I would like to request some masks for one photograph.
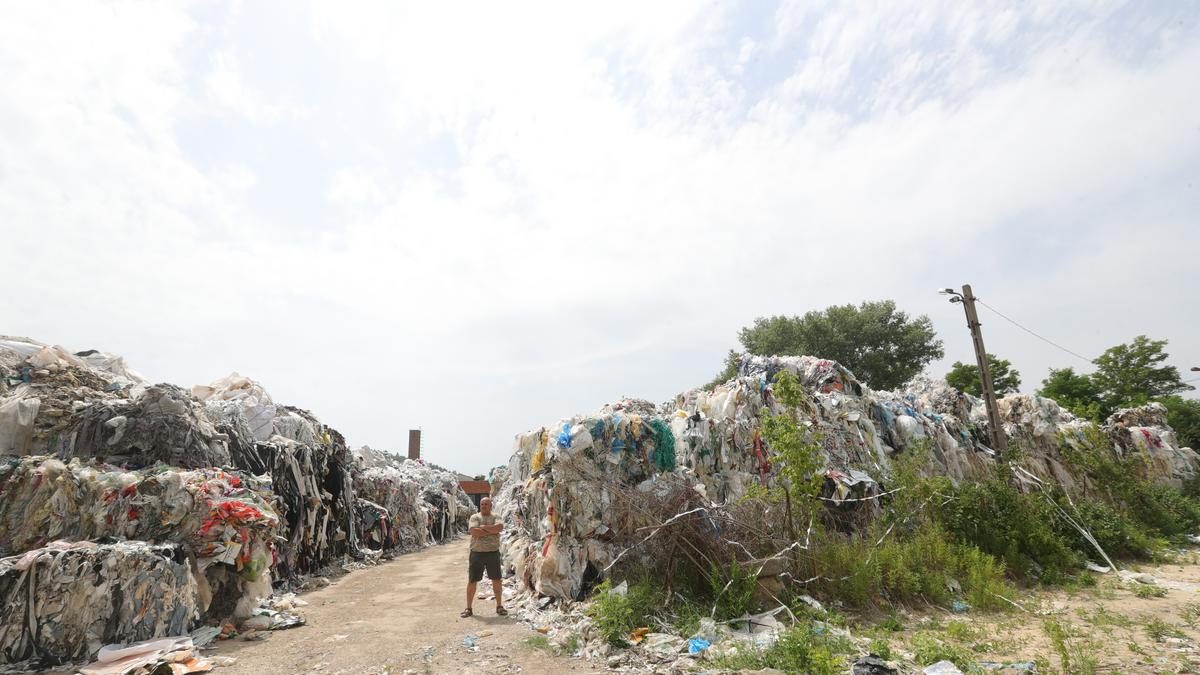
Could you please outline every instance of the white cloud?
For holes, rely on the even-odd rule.
[[[949,361],[970,357],[960,317],[927,289],[969,280],[999,307],[1091,353],[1141,332],[1170,339],[1179,359],[1200,360],[1183,339],[1196,323],[1151,288],[1196,286],[1198,186],[1186,183],[1200,161],[1200,135],[1194,122],[1200,91],[1190,84],[1200,64],[1196,18],[1080,4],[988,11],[970,5],[782,6],[757,14],[742,5],[679,3],[478,7],[468,16],[452,5],[317,2],[299,25],[248,4],[241,12],[134,4],[72,10],[25,6],[0,27],[0,237],[12,250],[11,331],[72,345],[119,349],[150,375],[189,384],[237,369],[263,379],[276,398],[315,409],[356,443],[400,445],[407,425],[427,428],[447,463],[473,471],[503,460],[511,434],[624,394],[662,398],[709,378],[739,327],[761,314],[801,312],[830,304],[893,296],[909,311],[930,314],[946,339]],[[989,348],[1014,361],[1030,385],[1066,358],[997,321],[988,321]]]
[[[227,48],[215,54],[211,70],[205,78],[205,90],[211,100],[219,107],[257,124],[272,123],[298,118],[308,114],[304,110],[297,106],[269,101],[262,93],[245,82],[239,58],[236,52]]]

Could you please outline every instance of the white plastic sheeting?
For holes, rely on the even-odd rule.
[[[268,441],[274,433],[273,423],[277,410],[270,395],[258,382],[234,372],[207,385],[196,385],[191,388],[192,395],[203,402],[225,401],[234,403],[242,410],[247,425],[256,441]]]

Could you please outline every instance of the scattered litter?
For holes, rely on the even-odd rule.
[[[825,611],[824,605],[812,597],[806,594],[798,596],[797,599],[816,610],[819,612]]]
[[[1118,573],[1121,579],[1128,582],[1131,581],[1145,585],[1157,585],[1158,583],[1157,579],[1150,574],[1133,572],[1128,570],[1122,570]]]
[[[1090,560],[1089,560],[1084,563],[1087,570],[1103,574],[1109,573],[1111,571],[1110,567],[1098,564]]]
[[[951,610],[953,613],[960,614],[967,613],[971,609],[971,605],[961,600],[954,600],[951,605]]]
[[[306,621],[302,616],[293,613],[277,611],[265,608],[259,608],[255,610],[255,615],[243,622],[243,627],[255,630],[284,630],[304,625]]]
[[[701,653],[710,648],[712,643],[702,638],[695,637],[688,640],[688,652],[693,655]]]
[[[661,661],[670,660],[685,650],[686,642],[683,638],[665,633],[648,633],[643,641],[638,645],[638,649],[643,651],[648,655]]]
[[[950,661],[943,660],[926,667],[923,670],[924,675],[963,675],[962,671]]]
[[[1014,673],[1036,673],[1036,662],[1016,662],[1010,663],[986,662],[979,662],[975,665],[981,670],[988,671],[1006,671]]]
[[[898,671],[895,667],[875,654],[869,654],[854,663],[851,671],[852,675],[897,675]]]
[[[477,643],[478,639],[476,635],[467,635],[463,640],[463,644],[469,651],[474,652],[478,650]]]
[[[636,645],[642,642],[650,631],[650,627],[640,627],[633,630],[628,637],[630,643]]]
[[[215,641],[222,633],[222,627],[210,626],[202,626],[192,631],[191,636],[194,646],[198,648],[203,648],[207,647]]]
[[[147,675],[160,672],[164,669],[174,675],[184,675],[188,673],[201,673],[211,671],[214,665],[211,661],[197,656],[190,637],[177,637],[137,642],[132,644],[110,645],[100,648],[95,661],[79,670],[80,675]]]

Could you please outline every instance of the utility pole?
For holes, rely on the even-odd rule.
[[[962,286],[962,294],[949,289],[943,289],[942,292],[953,296],[949,302],[961,302],[964,308],[980,373],[983,397],[988,418],[992,445],[999,459],[1007,459],[1007,438],[1002,426],[989,363],[980,328],[981,324],[978,318],[975,303],[976,299],[969,284]]]

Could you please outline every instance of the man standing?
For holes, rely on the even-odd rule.
[[[485,497],[480,501],[480,511],[469,518],[469,532],[471,539],[469,561],[469,582],[467,587],[466,608],[459,616],[466,618],[473,615],[472,606],[478,583],[482,578],[485,568],[492,585],[496,601],[496,614],[507,615],[507,610],[503,607],[502,598],[501,563],[499,551],[500,533],[503,529],[503,524],[492,512],[492,500]]]

